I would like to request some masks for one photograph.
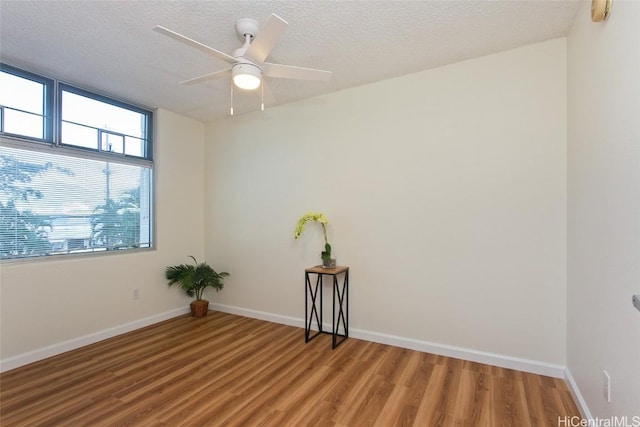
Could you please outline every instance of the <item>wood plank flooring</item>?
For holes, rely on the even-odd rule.
[[[559,417],[580,415],[565,384],[562,380],[348,338],[335,350],[331,349],[330,335],[321,335],[305,345],[303,329],[211,311],[207,317],[199,319],[183,316],[3,373],[0,377],[0,423],[3,427],[26,426],[372,426],[557,426]]]

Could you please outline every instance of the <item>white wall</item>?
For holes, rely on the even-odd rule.
[[[190,253],[203,259],[204,249],[203,231],[204,227],[202,195],[204,191],[203,138],[204,128],[202,124],[161,109],[157,114],[155,157],[157,250],[126,254],[27,261],[5,264],[0,267],[1,292],[0,305],[1,359],[4,361],[66,341],[89,335],[188,305],[189,299],[176,288],[168,288],[163,275],[165,266],[188,261]],[[132,289],[140,288],[140,299],[132,300]]]
[[[299,241],[292,239],[296,219],[307,210],[323,211],[331,222],[327,231],[339,264],[351,266],[351,328],[561,365],[565,364],[566,298],[566,39],[559,39],[349,90],[316,99],[222,120],[206,126],[206,252],[209,262],[232,273],[218,299],[222,304],[302,319],[304,311],[303,268],[317,264],[322,246],[320,228],[311,223]]]
[[[595,24],[590,21],[590,2],[583,3],[568,38],[568,339],[568,366],[593,416],[604,418],[612,416],[640,416],[640,314],[631,304],[632,293],[640,293],[640,3],[615,0],[613,4],[610,18],[605,23]],[[603,392],[603,370],[607,370],[612,379],[612,403],[606,403]]]

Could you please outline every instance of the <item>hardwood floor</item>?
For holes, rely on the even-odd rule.
[[[180,317],[0,374],[0,423],[3,427],[26,426],[377,426],[558,426],[558,417],[580,415],[563,380],[378,344],[349,338],[335,350],[331,350],[330,335],[321,335],[305,345],[303,329],[212,311],[206,318]]]

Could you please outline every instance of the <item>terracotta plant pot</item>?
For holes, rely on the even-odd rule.
[[[193,317],[203,317],[207,315],[208,311],[209,301],[205,300],[194,300],[196,301],[191,302],[190,306],[191,310],[191,313]]]

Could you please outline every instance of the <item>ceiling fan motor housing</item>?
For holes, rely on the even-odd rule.
[[[241,18],[236,21],[236,31],[239,38],[244,42],[248,34],[252,40],[259,31],[260,27],[259,23],[255,20],[250,18]]]

